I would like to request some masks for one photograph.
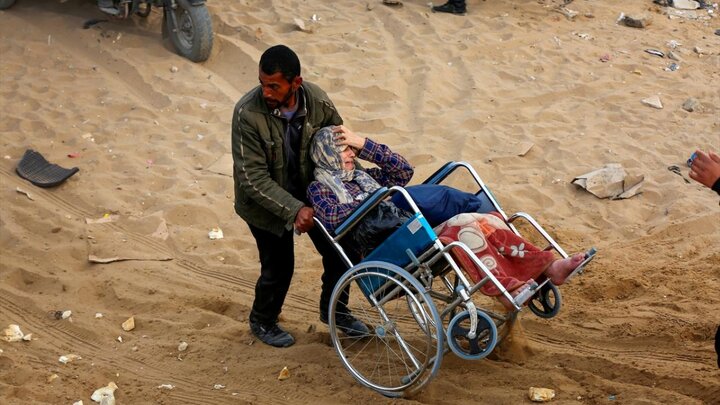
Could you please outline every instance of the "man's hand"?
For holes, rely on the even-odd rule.
[[[313,217],[314,211],[311,207],[304,206],[300,209],[297,214],[294,223],[295,232],[304,233],[310,230],[314,225]]]
[[[365,143],[366,139],[355,134],[343,125],[331,127],[335,136],[335,141],[337,145],[347,145],[357,151],[363,148]]]
[[[704,185],[710,189],[719,178],[720,180],[720,156],[713,152],[706,153],[700,150],[696,150],[697,157],[692,161],[691,170],[689,176],[694,180]]]

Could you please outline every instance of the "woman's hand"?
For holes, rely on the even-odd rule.
[[[355,134],[343,125],[338,126],[334,126],[332,129],[335,136],[335,141],[337,145],[346,145],[352,148],[357,151],[363,148],[365,143],[366,139]]]

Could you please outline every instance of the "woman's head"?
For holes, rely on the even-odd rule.
[[[352,179],[352,173],[355,169],[355,160],[356,155],[352,149],[346,145],[338,145],[335,140],[335,135],[330,127],[325,127],[316,132],[311,147],[311,158],[317,167],[330,172],[343,172],[343,180],[347,181]]]

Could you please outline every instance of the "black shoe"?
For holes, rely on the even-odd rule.
[[[295,343],[293,336],[279,327],[278,323],[267,325],[257,322],[250,321],[250,329],[255,336],[264,343],[276,347],[289,347]]]
[[[356,338],[364,337],[369,335],[370,331],[366,325],[362,322],[350,314],[340,313],[336,315],[335,323],[337,328],[341,330],[346,336]],[[320,319],[323,323],[328,324],[328,320],[327,315],[322,314],[321,312]]]
[[[466,15],[466,5],[456,5],[449,1],[449,2],[439,6],[433,6],[432,9],[433,12],[441,12],[454,14],[459,15]]]

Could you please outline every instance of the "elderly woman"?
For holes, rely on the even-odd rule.
[[[314,182],[310,184],[307,194],[317,217],[330,232],[340,225],[367,196],[382,186],[406,186],[414,171],[406,160],[386,146],[356,135],[342,126],[334,128],[324,128],[316,133],[311,146],[311,157],[316,165]],[[508,227],[498,213],[473,213],[457,214],[436,227],[435,232],[443,243],[458,241],[465,243],[495,276],[504,287],[514,296],[529,286],[532,281],[545,276],[555,285],[562,285],[567,278],[587,257],[581,252],[565,259],[557,259],[553,252],[541,250],[517,235]],[[453,255],[462,267],[476,283],[483,278],[471,260],[460,251],[452,251]],[[512,306],[495,286],[488,283],[480,290],[486,295],[498,297],[505,307],[510,310]],[[375,164],[379,167],[363,170],[356,165],[355,156]]]

